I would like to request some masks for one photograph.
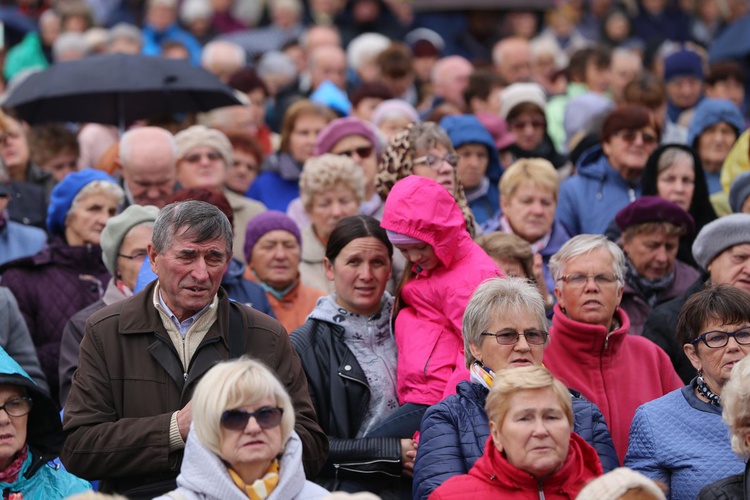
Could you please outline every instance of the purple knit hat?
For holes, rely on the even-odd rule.
[[[246,236],[244,246],[244,254],[248,263],[251,259],[253,249],[259,239],[269,232],[276,230],[283,230],[292,234],[301,246],[301,235],[299,229],[294,221],[288,216],[281,211],[270,211],[262,212],[251,219],[246,228]]]
[[[316,141],[314,155],[318,156],[322,154],[329,153],[336,143],[345,137],[356,135],[361,136],[370,141],[373,146],[377,148],[379,143],[372,127],[362,120],[356,117],[346,117],[334,120],[327,125],[319,134]]]

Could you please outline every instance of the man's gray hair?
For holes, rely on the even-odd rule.
[[[142,47],[142,33],[139,28],[129,23],[121,22],[111,28],[108,33],[108,45],[112,45],[116,41],[122,39],[126,39]]]
[[[544,301],[536,285],[523,278],[506,278],[490,278],[480,284],[474,292],[465,310],[462,325],[466,364],[469,369],[476,359],[471,352],[470,346],[480,347],[484,339],[482,333],[487,332],[493,322],[500,318],[518,317],[523,316],[536,320],[539,329],[548,332]]]
[[[608,251],[612,257],[613,263],[613,272],[617,279],[618,285],[618,291],[624,285],[625,263],[625,257],[620,247],[602,235],[583,234],[574,237],[564,244],[560,250],[550,258],[549,267],[550,271],[556,283],[563,275],[565,266],[573,259],[600,249]]]
[[[346,50],[347,59],[347,63],[350,68],[357,69],[364,63],[370,59],[375,57],[391,45],[391,40],[387,37],[379,33],[364,33],[351,40]]]
[[[53,44],[52,50],[53,54],[53,60],[58,61],[65,54],[69,52],[78,52],[83,55],[87,54],[89,48],[84,35],[76,32],[64,32],[57,37]]]
[[[223,239],[225,244],[228,258],[232,255],[233,232],[227,216],[214,205],[201,201],[189,200],[191,201],[174,202],[161,209],[154,224],[154,230],[152,240],[155,251],[159,254],[163,254],[171,245],[176,234],[184,229],[183,234],[196,243],[200,243],[211,240]]]
[[[213,63],[215,58],[222,52],[231,53],[231,56],[234,60],[234,64],[240,68],[244,67],[246,63],[246,52],[241,46],[233,42],[225,40],[214,40],[204,45],[201,57],[201,65],[204,67],[208,67]]]
[[[260,59],[257,65],[257,74],[262,78],[266,78],[271,75],[280,75],[292,79],[297,77],[297,71],[294,62],[285,53],[278,51],[267,51]]]

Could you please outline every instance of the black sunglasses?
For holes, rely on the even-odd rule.
[[[259,426],[263,429],[268,429],[279,425],[283,414],[283,408],[277,407],[263,407],[254,412],[248,412],[241,410],[228,410],[222,413],[220,421],[222,426],[229,430],[240,431],[246,428],[250,418],[254,417]]]
[[[362,146],[348,150],[342,151],[336,154],[344,156],[351,157],[355,154],[360,158],[368,158],[372,153],[374,148],[371,146]]]

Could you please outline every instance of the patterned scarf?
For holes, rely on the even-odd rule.
[[[414,124],[410,124],[407,128],[396,134],[382,153],[375,180],[376,191],[384,201],[396,182],[412,174],[414,153],[412,142],[413,136],[419,133]],[[466,223],[467,231],[473,239],[477,236],[475,220],[465,195],[464,190],[459,180],[457,170],[454,168],[454,184],[456,188],[452,194],[463,214]]]
[[[247,495],[250,500],[265,500],[272,492],[279,482],[279,460],[274,460],[264,476],[260,479],[254,481],[252,485],[245,484],[241,477],[232,469],[228,467],[228,471],[235,485]]]
[[[541,238],[535,242],[530,244],[533,253],[537,254],[547,246],[551,238],[551,230]],[[515,234],[506,216],[502,215],[500,219],[500,227],[502,232],[510,234]]]
[[[671,286],[674,280],[674,271],[661,278],[651,279],[640,276],[630,260],[626,258],[626,281],[647,303],[650,307],[654,307],[659,299],[659,295]]]
[[[489,390],[492,388],[494,377],[494,372],[490,369],[483,366],[480,362],[475,360],[470,369],[470,380],[472,383],[476,383],[480,384]]]
[[[24,463],[28,455],[28,448],[25,444],[18,456],[12,461],[10,465],[0,472],[0,482],[11,484],[16,481]]]
[[[711,391],[701,374],[696,378],[696,388],[699,394],[706,398],[710,404],[717,407],[721,407],[721,402],[720,397]]]

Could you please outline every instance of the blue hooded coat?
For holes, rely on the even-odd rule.
[[[26,426],[26,444],[28,448],[28,455],[22,466],[17,479],[12,483],[0,482],[0,490],[5,499],[12,493],[22,493],[24,498],[33,499],[58,500],[91,489],[91,484],[63,470],[48,464],[59,454],[63,439],[63,432],[59,414],[51,398],[33,382],[26,372],[8,355],[4,349],[0,348],[0,385],[10,385],[24,388],[33,402]]]
[[[478,224],[482,225],[494,216],[499,210],[499,199],[498,182],[502,174],[503,170],[493,138],[477,118],[473,115],[454,115],[443,118],[440,125],[447,133],[455,149],[467,144],[480,144],[486,146],[488,151],[488,165],[485,174],[485,180],[477,188],[471,189],[464,187],[466,198]]]
[[[618,211],[640,196],[641,188],[638,181],[631,185],[611,166],[600,145],[597,145],[584,152],[577,165],[577,174],[563,182],[560,188],[559,199],[556,212],[556,219],[561,222],[571,236],[582,234],[604,234],[608,226]]]

